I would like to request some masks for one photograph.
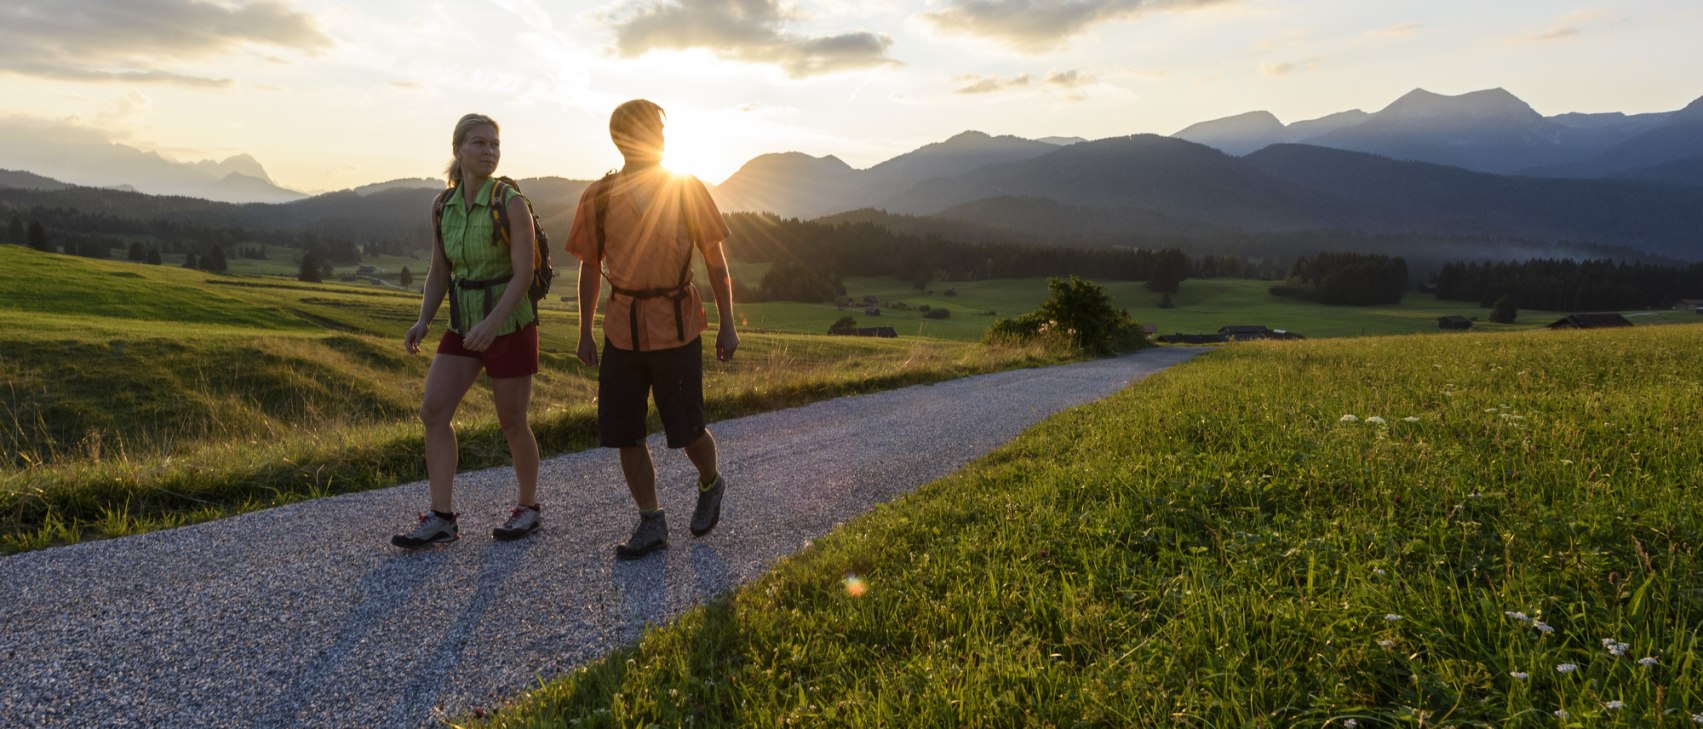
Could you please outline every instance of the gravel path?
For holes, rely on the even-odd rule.
[[[1060,409],[1100,398],[1202,350],[1163,347],[1116,359],[993,374],[826,402],[713,424],[730,485],[721,523],[712,535],[694,540],[686,530],[693,502],[690,465],[653,438],[672,547],[634,562],[614,561],[610,546],[624,537],[636,519],[612,453],[594,450],[547,459],[541,473],[546,528],[529,540],[496,544],[487,535],[512,503],[512,472],[504,467],[462,474],[456,484],[464,538],[457,544],[410,554],[386,543],[427,501],[424,482],[318,500],[167,531],[0,557],[0,726],[416,727],[496,702],[636,639],[646,624],[659,623],[763,573],[774,561],[875,505],[950,473]]]

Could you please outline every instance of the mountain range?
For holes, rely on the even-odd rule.
[[[0,117],[0,168],[23,170],[69,184],[136,191],[159,195],[177,195],[227,202],[285,202],[304,199],[307,195],[275,185],[259,161],[244,153],[224,159],[182,162],[113,141],[101,132],[68,124],[18,117]]]
[[[1394,159],[1437,163],[1480,172],[1578,178],[1608,177],[1676,181],[1686,184],[1703,184],[1703,175],[1682,174],[1679,170],[1695,170],[1703,160],[1703,97],[1674,112],[1629,115],[1618,113],[1587,114],[1573,113],[1544,117],[1508,91],[1497,88],[1450,97],[1416,88],[1374,114],[1352,109],[1319,119],[1285,125],[1269,112],[1257,111],[1191,125],[1171,136],[1204,144],[1233,155],[1245,155],[1274,144],[1295,143],[1370,153]],[[1686,164],[1659,171],[1648,169],[1678,162]]]
[[[1450,97],[1415,89],[1374,114],[1353,110],[1286,125],[1264,111],[1194,125],[1171,136],[1137,135],[1087,141],[1074,138],[1027,139],[968,131],[861,170],[835,157],[785,153],[757,156],[711,191],[724,211],[765,211],[788,217],[870,221],[967,239],[1081,245],[1178,245],[1205,249],[1230,237],[1319,231],[1525,241],[1534,245],[1595,244],[1688,261],[1703,258],[1703,99],[1673,112],[1650,114],[1567,114],[1544,118],[1505,90],[1493,89]],[[297,229],[336,225],[353,234],[411,240],[438,180],[409,177],[305,199],[250,214],[220,214],[225,223]],[[587,181],[539,178],[522,182],[553,237],[565,235],[575,202]],[[177,166],[209,179],[216,175],[263,183],[264,170],[250,158]],[[58,182],[36,174],[0,173],[0,187],[47,189]]]

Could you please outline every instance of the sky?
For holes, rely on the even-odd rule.
[[[649,98],[668,110],[669,167],[719,183],[756,154],[789,151],[833,155],[860,169],[969,129],[1032,138],[1170,134],[1197,122],[1261,109],[1288,123],[1351,109],[1377,111],[1414,87],[1451,95],[1501,86],[1543,113],[1671,111],[1703,95],[1703,4],[1693,0],[1425,0],[611,0],[605,3],[528,0],[9,0],[0,7],[0,126],[50,124],[187,162],[250,153],[278,184],[310,193],[399,178],[442,176],[455,120],[468,111],[489,114],[502,125],[504,175],[593,178],[620,164],[606,131],[609,111],[628,98]]]

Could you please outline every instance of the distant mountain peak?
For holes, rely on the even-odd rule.
[[[1499,117],[1541,121],[1541,116],[1526,103],[1500,87],[1451,96],[1434,93],[1421,88],[1408,92],[1381,111],[1375,116],[1407,118],[1461,118],[1479,119]]]

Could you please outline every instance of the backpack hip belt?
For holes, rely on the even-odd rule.
[[[465,335],[461,313],[460,292],[469,290],[482,291],[482,316],[488,316],[494,305],[493,290],[496,286],[511,282],[513,276],[481,280],[471,280],[463,278],[455,278],[450,281],[450,308],[451,328]]]
[[[632,300],[629,311],[630,327],[633,351],[639,351],[639,327],[638,304],[641,299],[666,298],[673,302],[674,315],[676,323],[676,338],[684,343],[685,337],[683,314],[684,302],[689,299],[693,284],[689,281],[672,288],[657,288],[636,290],[622,288],[611,283],[613,293],[630,297]]]

